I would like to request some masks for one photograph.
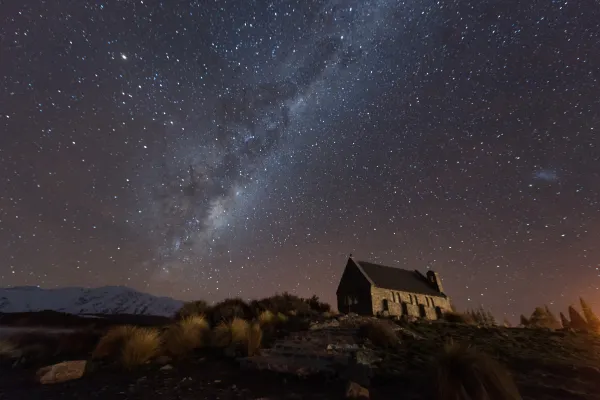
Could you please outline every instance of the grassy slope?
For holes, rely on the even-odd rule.
[[[404,326],[422,337],[422,341],[403,334],[402,345],[397,351],[380,353],[384,359],[381,364],[381,371],[376,379],[385,385],[398,380],[419,382],[426,385],[424,377],[430,376],[431,358],[440,352],[445,342],[451,339],[455,342],[467,343],[492,356],[506,366],[512,374],[524,398],[547,399],[600,399],[600,336],[580,333],[518,328],[480,328],[475,326],[444,323],[417,323]]]

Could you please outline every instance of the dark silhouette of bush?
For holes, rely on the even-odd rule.
[[[434,398],[442,400],[520,400],[521,396],[509,373],[503,366],[487,355],[469,346],[449,342],[444,348],[440,355],[435,358],[434,365],[435,384],[433,385],[436,390]]]
[[[315,295],[305,300],[305,302],[309,305],[310,309],[319,313],[323,313],[330,312],[332,307],[328,304],[320,301],[319,297]]]
[[[562,326],[555,316],[549,309],[546,305],[543,307],[536,307],[528,321],[529,321],[528,326],[534,328],[539,328],[558,329]]]
[[[196,316],[205,315],[210,308],[206,302],[202,300],[197,300],[195,301],[187,302],[179,309],[175,315],[176,319],[183,319],[188,317],[192,317]]]
[[[590,306],[585,302],[583,298],[580,298],[580,302],[584,317],[587,323],[588,327],[591,331],[598,332],[600,329],[600,320],[595,314],[592,310]]]
[[[482,307],[480,307],[474,310],[468,310],[467,312],[472,318],[474,324],[482,326],[497,326],[494,315],[490,311],[486,310]]]
[[[523,315],[521,313],[520,318],[520,325],[523,327],[528,327],[530,323],[528,319]]]
[[[234,298],[230,299],[226,299],[214,305],[207,310],[206,315],[213,327],[224,321],[230,321],[236,318],[240,318],[249,320],[253,319],[256,315],[248,304],[239,298]]]
[[[443,314],[443,319],[448,322],[453,323],[469,324],[473,324],[474,322],[473,318],[472,318],[471,314],[467,313],[461,313],[453,311],[451,311]]]
[[[312,314],[310,305],[300,297],[284,292],[284,293],[261,299],[262,300],[252,301],[250,305],[256,315],[263,311],[270,311],[275,314],[281,313],[289,315],[291,314],[295,314],[299,316],[304,316]]]
[[[586,321],[577,311],[573,306],[569,306],[568,310],[569,314],[570,324],[570,328],[575,329],[573,330],[588,331],[589,327]]]
[[[561,311],[560,313],[560,317],[561,323],[563,327],[564,328],[570,328],[570,322]]]

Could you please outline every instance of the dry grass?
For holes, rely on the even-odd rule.
[[[133,326],[125,325],[111,328],[107,332],[100,340],[96,346],[92,354],[92,359],[105,358],[119,359],[124,367],[129,369],[139,365],[144,364],[159,353],[161,342],[158,330],[149,328],[141,328]]]
[[[161,343],[160,336],[158,330],[151,328],[136,328],[124,343],[121,355],[121,363],[125,368],[130,369],[144,364],[159,354]]]
[[[258,323],[254,323],[249,327],[247,334],[247,356],[253,356],[259,354],[262,342],[263,335],[261,325]]]
[[[238,344],[245,343],[249,329],[249,323],[245,320],[237,317],[228,322],[226,321],[221,322],[213,331],[213,344],[217,347],[226,347]]]
[[[134,333],[137,328],[135,326],[125,325],[110,328],[101,338],[92,353],[92,359],[100,359],[110,357],[116,358],[122,349],[125,343]]]
[[[360,326],[359,333],[362,337],[370,339],[373,344],[379,347],[395,347],[400,343],[397,335],[390,323],[387,323],[383,321],[371,320]]]
[[[164,346],[169,354],[177,357],[182,356],[195,349],[201,348],[206,345],[209,339],[210,329],[208,322],[203,316],[199,315],[186,317],[171,326],[164,332],[163,339]]]
[[[267,310],[265,311],[264,311],[258,316],[258,320],[261,326],[272,324],[275,320],[275,313],[274,315],[272,311]]]
[[[441,355],[436,359],[435,368],[437,395],[437,399],[444,400],[460,400],[464,399],[481,400],[521,400],[520,395],[508,371],[493,359],[469,346],[455,344],[451,342],[445,346]]]

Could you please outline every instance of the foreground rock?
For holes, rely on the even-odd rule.
[[[53,384],[60,383],[81,378],[86,370],[87,361],[83,360],[78,361],[67,361],[41,368],[38,370],[36,375],[39,383],[44,384]]]

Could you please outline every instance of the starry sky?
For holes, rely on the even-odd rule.
[[[304,296],[315,293],[331,303],[347,256],[412,269],[433,269],[441,273],[446,291],[460,309],[482,305],[499,315],[517,316],[544,302],[559,311],[583,295],[592,306],[600,307],[600,96],[600,5],[597,1],[515,0],[408,1],[390,0],[170,1],[140,0],[0,1],[0,281],[2,285],[79,286],[125,285],[151,293],[183,299],[219,300],[231,296],[251,298],[285,290]]]

